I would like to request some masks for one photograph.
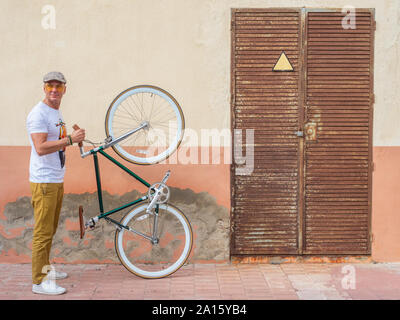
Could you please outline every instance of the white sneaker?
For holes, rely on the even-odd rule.
[[[53,268],[47,275],[46,277],[47,279],[56,280],[64,279],[68,277],[68,274],[64,272],[55,271]]]
[[[32,286],[32,291],[33,293],[51,295],[58,295],[62,294],[66,292],[66,289],[59,286],[53,281],[49,280],[43,280],[40,285],[34,284]]]

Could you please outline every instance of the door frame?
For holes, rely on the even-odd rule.
[[[298,84],[299,90],[298,131],[304,131],[304,126],[307,121],[305,109],[307,102],[307,36],[307,16],[308,12],[342,12],[342,8],[235,8],[231,8],[231,68],[230,75],[231,79],[230,84],[231,97],[230,101],[231,121],[231,129],[235,129],[235,67],[235,12],[267,12],[271,10],[278,10],[291,12],[298,11],[300,17],[299,44],[299,52],[301,55],[298,61],[299,77]],[[368,246],[367,253],[358,255],[371,255],[372,237],[372,182],[374,165],[373,162],[373,131],[374,95],[374,49],[376,25],[374,8],[355,8],[357,12],[367,12],[371,13],[371,29],[370,52],[370,97],[369,109],[368,166]],[[305,172],[306,168],[305,153],[305,138],[298,138],[298,145],[299,154],[298,159],[298,244],[296,256],[306,256],[311,254],[304,253],[306,224],[305,213]],[[233,160],[230,166],[231,209],[230,212],[230,256],[240,256],[232,254],[233,246],[234,217],[235,181],[235,165]],[[232,159],[234,159],[234,136],[232,133]],[[342,256],[347,254],[326,254],[330,256]],[[265,255],[268,256],[277,256],[275,255]]]

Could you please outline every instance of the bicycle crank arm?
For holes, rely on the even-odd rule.
[[[147,214],[151,214],[152,212],[152,210],[157,201],[160,194],[160,191],[159,190],[155,190],[155,194],[148,207],[147,206],[146,212]]]
[[[170,170],[168,170],[165,175],[162,181],[163,184],[165,184],[168,179],[170,175]]]
[[[150,214],[155,205],[167,202],[169,198],[169,189],[166,185],[166,181],[167,181],[170,175],[170,170],[168,170],[160,183],[156,183],[151,186],[150,186],[148,195],[149,199],[151,199],[150,203],[146,210],[147,213]],[[153,189],[154,193],[151,192]]]

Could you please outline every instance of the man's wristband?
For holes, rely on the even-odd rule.
[[[71,135],[67,135],[68,140],[70,145],[73,145],[72,139]]]

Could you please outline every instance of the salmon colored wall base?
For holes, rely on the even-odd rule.
[[[160,164],[143,166],[131,164],[120,158],[109,148],[106,152],[151,184],[161,181],[166,171],[171,169],[171,174],[167,185],[183,189],[189,188],[195,192],[206,192],[215,197],[218,204],[230,208],[230,164],[224,164],[222,159],[219,164]],[[30,147],[12,146],[0,146],[0,220],[5,220],[4,207],[8,202],[16,201],[19,197],[30,196],[29,179],[29,169]],[[93,157],[81,158],[77,147],[67,148],[66,157],[66,173],[64,181],[65,193],[79,194],[87,192],[91,193],[97,191],[94,168]],[[112,194],[121,195],[134,189],[140,192],[147,192],[147,188],[101,155],[98,155],[99,161],[102,189]],[[174,163],[173,158],[167,161]],[[221,157],[225,154],[221,151]]]
[[[373,152],[374,169],[373,174],[372,205],[372,232],[373,236],[372,247],[372,258],[378,262],[399,262],[400,260],[400,172],[400,147],[374,147]]]
[[[113,156],[123,164],[151,184],[161,181],[167,170],[172,170],[168,183],[171,188],[172,203],[183,210],[192,224],[194,244],[192,254],[189,258],[192,262],[226,262],[229,258],[229,234],[230,168],[229,164],[175,164],[174,154],[165,164],[143,166],[130,164],[115,155],[112,149],[108,149],[107,153]],[[115,227],[105,224],[86,234],[84,239],[79,239],[78,205],[83,205],[85,219],[98,215],[97,190],[94,168],[93,157],[81,159],[78,148],[67,148],[67,171],[64,182],[65,194],[59,225],[53,246],[52,255],[52,263],[117,263],[114,248],[114,241],[109,238],[114,236]],[[0,147],[0,174],[2,178],[0,182],[0,263],[31,263],[33,211],[30,203],[29,172],[30,147]],[[104,209],[108,210],[119,207],[128,200],[136,199],[147,193],[147,188],[100,154],[98,154],[103,193]],[[180,148],[179,153],[184,161],[193,150],[193,155],[200,154],[197,149]],[[121,212],[112,217],[119,221],[125,213]],[[214,163],[217,158],[217,154],[224,155],[219,149],[214,154]],[[211,149],[210,159],[213,159],[213,153]]]
[[[399,168],[400,158],[400,147],[373,147],[374,163],[372,199],[372,232],[373,236],[372,249],[372,260],[379,262],[400,262],[400,216],[399,212],[400,204],[400,172]],[[168,185],[183,189],[188,188],[196,192],[206,192],[215,198],[218,204],[230,209],[230,164],[183,164],[142,166],[132,165],[122,161],[127,166],[150,183],[159,182],[166,171],[170,168],[172,173]],[[5,221],[4,210],[7,203],[16,201],[19,197],[30,196],[28,177],[30,147],[12,147],[2,146],[0,152],[0,220]],[[69,148],[67,152],[67,173],[65,179],[65,192],[74,194],[91,193],[97,190],[93,166],[93,159],[89,158],[81,159],[77,148]],[[102,181],[102,188],[112,194],[117,194],[121,195],[135,189],[141,192],[146,192],[146,188],[132,178],[103,157],[99,156]],[[14,234],[19,234],[24,230],[12,230],[0,224],[0,234],[6,241],[12,239]],[[2,258],[1,262],[15,262],[19,259],[6,261]],[[111,150],[110,154],[115,155]]]

